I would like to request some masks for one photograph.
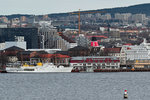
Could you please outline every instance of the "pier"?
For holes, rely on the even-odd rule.
[[[107,69],[97,69],[93,71],[96,72],[150,72],[150,69],[109,69],[111,70]]]
[[[86,70],[78,69],[73,69],[72,72],[150,72],[150,68],[148,69],[93,69],[93,71],[88,71],[85,69]]]

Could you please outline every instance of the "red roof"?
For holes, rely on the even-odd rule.
[[[42,58],[51,58],[53,54],[40,54],[39,56]]]
[[[66,58],[70,58],[70,56],[59,54],[53,54],[53,57]]]
[[[94,35],[92,36],[86,36],[89,37],[97,37],[108,38],[107,36],[101,35]]]
[[[127,43],[123,45],[129,45],[129,46],[133,44],[130,43]]]
[[[62,34],[64,33],[59,33],[59,36],[63,37],[61,38],[63,39],[70,43],[75,43],[73,40],[64,35]]]
[[[42,55],[38,55],[42,58],[50,58],[54,57],[63,58],[70,58],[70,56],[59,54],[40,54]]]

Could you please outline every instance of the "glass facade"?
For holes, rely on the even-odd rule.
[[[15,41],[15,36],[24,36],[24,39],[27,43],[27,49],[37,49],[38,47],[38,39],[39,41],[38,36],[38,28],[0,28],[0,43],[7,41]]]

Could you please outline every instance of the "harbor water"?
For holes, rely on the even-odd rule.
[[[124,90],[128,90],[128,99],[126,100],[150,100],[150,72],[117,72],[107,73],[103,72],[105,73],[61,73],[31,74],[14,74],[8,73],[0,74],[0,100],[124,100],[123,96],[124,94]]]

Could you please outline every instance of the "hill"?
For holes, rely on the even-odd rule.
[[[145,15],[150,16],[150,3],[146,3],[148,4],[142,4],[136,5],[125,7],[120,7],[114,8],[104,9],[90,10],[85,11],[88,12],[93,12],[91,11],[95,12],[99,11],[103,11],[107,13],[111,13],[113,15],[116,13],[126,13],[139,14],[139,13],[142,14],[147,14]],[[58,13],[56,14],[49,14],[49,17],[55,17],[66,16],[70,14],[68,13]]]
[[[127,13],[138,14],[136,13],[147,14],[145,15],[150,16],[150,3],[146,3],[148,4],[141,4],[127,7],[121,7],[109,9],[102,9],[98,11],[105,11],[112,14],[117,13]]]
[[[120,7],[114,8],[104,9],[90,10],[85,11],[87,12],[96,11],[94,12],[99,11],[103,11],[107,13],[111,13],[113,15],[116,13],[126,13],[139,14],[137,13],[146,14],[148,16],[150,16],[150,3],[145,3],[147,4],[142,4],[136,5],[125,7]],[[49,17],[55,17],[55,18],[64,16],[68,16],[70,14],[68,13],[55,13],[53,14],[48,14]],[[31,17],[34,15],[27,15],[23,14],[25,15],[20,14],[17,14],[13,15],[9,15],[5,17],[8,17],[9,19],[12,18],[19,17],[22,16]],[[41,15],[38,16],[41,17]]]

